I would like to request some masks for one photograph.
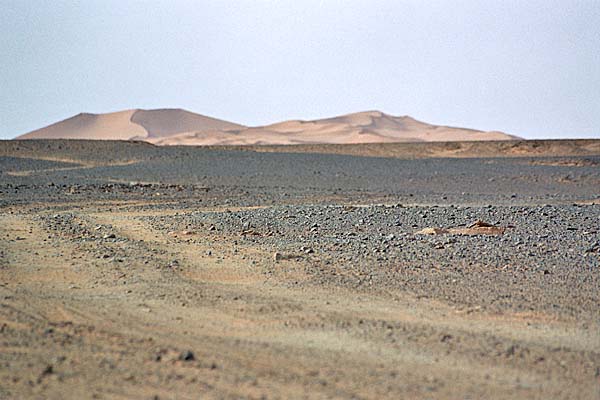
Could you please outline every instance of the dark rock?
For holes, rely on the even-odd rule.
[[[195,360],[195,356],[193,352],[189,350],[186,350],[179,355],[179,360],[184,361],[191,361]]]

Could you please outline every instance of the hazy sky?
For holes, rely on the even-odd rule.
[[[244,124],[257,125],[288,119],[308,119],[374,109],[397,115],[409,115],[427,122],[509,132],[529,138],[600,137],[600,0],[591,1],[422,1],[299,1],[129,1],[125,0],[39,1],[0,0],[0,138],[10,138],[81,112],[105,112],[131,108],[180,108]]]

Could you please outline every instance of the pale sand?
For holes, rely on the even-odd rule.
[[[62,121],[17,137],[17,139],[82,139],[105,140],[148,140],[154,138],[165,138],[182,132],[191,131],[201,132],[207,130],[242,129],[244,126],[178,109],[139,110],[135,109],[103,114],[96,114],[82,113]]]
[[[310,121],[292,120],[259,127],[249,127],[192,113],[181,109],[160,109],[158,110],[131,110],[106,114],[82,114],[19,137],[19,139],[56,138],[141,140],[160,145],[244,145],[339,144],[460,141],[505,140],[514,140],[518,137],[495,131],[487,132],[470,129],[434,125],[419,121],[407,116],[396,117],[377,111],[360,112],[331,118]]]

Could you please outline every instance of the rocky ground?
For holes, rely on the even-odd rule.
[[[83,398],[195,399],[200,398],[599,398],[600,387],[600,155],[579,155],[466,158],[370,157],[335,154],[258,152],[237,149],[161,148],[139,143],[58,141],[0,142],[0,398],[78,399]]]

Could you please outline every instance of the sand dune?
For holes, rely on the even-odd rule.
[[[118,112],[97,115],[95,114],[82,113],[62,121],[18,137],[17,139],[56,139],[60,138],[71,139],[104,139],[127,140],[133,137],[144,137],[148,134],[142,126],[130,122],[135,110],[127,110]]]
[[[147,138],[162,138],[190,131],[202,132],[206,131],[223,130],[231,130],[244,128],[244,126],[229,122],[193,113],[185,110],[177,109],[160,109],[158,110],[138,110],[132,116],[131,121],[144,127],[148,133]]]
[[[179,109],[161,109],[157,110],[130,110],[106,114],[82,114],[21,136],[17,139],[58,138],[142,140],[161,145],[244,145],[339,144],[415,142],[506,140],[520,139],[518,137],[495,131],[488,132],[471,129],[434,125],[419,121],[408,116],[393,116],[377,111],[360,112],[329,118],[309,121],[297,120],[286,121],[260,127],[249,127],[193,113]]]
[[[17,139],[57,139],[61,138],[70,139],[119,140],[147,140],[159,138],[165,138],[182,132],[193,131],[200,132],[208,130],[240,129],[244,126],[193,113],[180,109],[141,110],[135,109],[111,113],[101,114],[82,113],[70,118],[18,137]]]

